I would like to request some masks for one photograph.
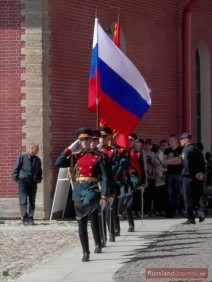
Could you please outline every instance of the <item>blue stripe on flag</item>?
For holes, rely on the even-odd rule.
[[[142,98],[140,94],[129,84],[100,59],[99,58],[98,64],[100,76],[100,84],[101,90],[117,103],[124,108],[136,116],[140,119],[147,110],[148,110],[149,106],[144,98]],[[92,71],[96,72],[93,68]],[[92,60],[93,58],[93,53],[92,55]]]
[[[98,56],[98,44],[96,44],[95,48],[92,49],[91,63],[90,68],[90,78],[91,78],[95,75],[97,66]]]

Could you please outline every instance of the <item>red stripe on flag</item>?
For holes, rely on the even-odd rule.
[[[128,136],[137,125],[139,121],[139,118],[132,114],[130,112],[123,108],[113,100],[106,94],[100,90],[100,96],[101,98],[99,106],[99,111],[101,118],[102,116],[104,117],[104,121],[107,125]],[[124,119],[124,126],[122,122]],[[127,116],[127,121],[126,119]]]

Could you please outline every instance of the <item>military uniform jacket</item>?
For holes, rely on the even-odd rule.
[[[139,152],[134,149],[130,149],[130,163],[128,171],[130,175],[130,181],[136,186],[147,183],[146,182],[146,175],[145,173],[143,159],[142,152]]]
[[[112,177],[113,180],[114,178],[119,166],[119,162],[118,158],[116,158],[114,154],[115,150],[113,147],[109,146],[104,146],[106,147],[103,147],[101,152],[102,152],[107,155],[108,159],[107,165],[108,169],[109,172],[111,177]]]
[[[115,146],[114,157],[115,159],[118,164],[118,167],[117,164],[114,168],[114,175],[116,175],[117,180],[124,181],[122,180],[127,181],[128,175],[128,170],[130,163],[130,157],[127,150],[124,148],[118,145]]]
[[[80,190],[94,190],[100,192],[100,190],[97,184],[97,181],[101,183],[101,195],[106,198],[108,195],[108,186],[107,173],[104,164],[102,156],[94,151],[91,150],[83,152],[83,151],[73,155],[75,159],[76,163],[75,174],[76,183],[75,188],[81,186]],[[71,162],[69,157],[70,157],[72,153],[67,147],[60,155],[56,161],[56,166],[61,167],[70,167]],[[94,181],[91,180],[94,179]]]

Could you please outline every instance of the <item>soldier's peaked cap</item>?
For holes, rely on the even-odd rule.
[[[101,136],[101,132],[98,130],[92,130],[93,134],[92,138],[100,138]]]
[[[92,130],[89,128],[79,128],[76,132],[78,139],[92,138],[93,134]]]
[[[127,137],[132,140],[137,140],[138,138],[136,134],[134,133],[132,133]]]
[[[104,126],[101,126],[99,130],[100,130],[102,136],[112,135],[112,129],[108,127]]]

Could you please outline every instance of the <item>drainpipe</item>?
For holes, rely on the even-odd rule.
[[[182,128],[183,132],[190,132],[191,134],[192,128],[192,118],[191,95],[192,97],[191,88],[191,25],[192,15],[193,11],[200,0],[191,0],[187,5],[184,10],[183,15],[182,38],[182,58],[183,62],[182,69],[183,75],[182,80],[183,78],[182,85]]]

